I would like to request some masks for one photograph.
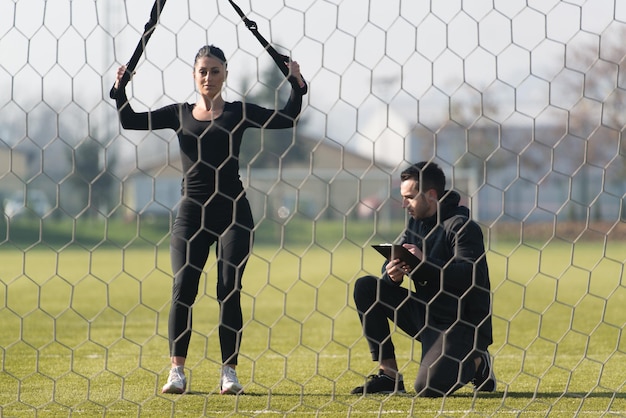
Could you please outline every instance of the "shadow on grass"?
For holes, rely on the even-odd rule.
[[[608,392],[568,392],[564,393],[560,392],[515,392],[509,391],[505,392],[500,391],[492,393],[456,393],[446,398],[467,398],[500,399],[506,398],[521,399],[546,398],[552,399],[563,398],[570,398],[581,399],[585,398],[600,399],[626,399],[626,393]],[[384,394],[355,395],[339,393],[328,393],[326,394],[314,393],[309,394],[305,393],[249,392],[239,395],[222,395],[218,392],[214,391],[189,391],[184,395],[199,396],[218,396],[226,398],[239,396],[244,397],[265,397],[269,396],[286,397],[319,396],[346,397],[355,399],[362,398],[368,398],[375,399],[391,397],[396,398],[417,398],[416,394],[410,393],[392,395]],[[422,398],[425,399],[441,399],[439,398]]]
[[[626,399],[626,393],[606,392],[594,392],[590,393],[584,392],[516,392],[506,391],[508,392],[480,393],[476,394],[472,393],[458,393],[448,396],[448,398],[477,398],[490,399],[513,398],[518,399],[549,398],[553,399],[560,398],[587,398],[608,399],[612,398],[621,399]],[[208,396],[215,395],[226,398],[238,396],[247,397],[265,397],[269,396],[286,397],[317,396],[347,397],[356,399],[361,397],[374,399],[393,396],[395,398],[417,398],[415,394],[410,393],[390,395],[388,394],[378,394],[358,395],[331,393],[326,394],[314,393],[309,394],[305,393],[287,393],[249,392],[239,395],[222,395],[218,392],[212,391],[189,391],[184,395],[199,396]],[[423,398],[426,399],[438,399],[436,398]]]
[[[626,393],[610,392],[550,392],[501,392],[501,396],[494,396],[499,394],[498,393],[479,395],[482,397],[500,397],[505,396],[508,398],[521,398],[519,399],[528,398],[575,398],[579,399],[586,398],[609,399],[611,398],[622,399],[626,399]]]
[[[238,395],[228,394],[223,395],[217,391],[189,391],[184,393],[184,395],[204,397],[213,396],[218,396],[225,399],[241,397],[266,397],[270,394],[267,393],[255,392],[246,392],[242,394]],[[275,393],[272,393],[271,396],[292,396],[290,397],[298,396],[298,397],[303,395],[292,393],[287,394],[283,393],[279,394]]]

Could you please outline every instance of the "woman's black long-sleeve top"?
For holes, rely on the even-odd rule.
[[[226,102],[222,114],[210,122],[195,119],[192,112],[195,105],[187,103],[172,104],[150,112],[136,113],[129,104],[125,92],[120,92],[116,100],[122,127],[131,130],[142,130],[173,129],[177,134],[179,140],[183,175],[182,194],[202,202],[211,201],[215,202],[236,199],[245,193],[239,174],[239,155],[243,134],[246,129],[252,127],[270,129],[293,128],[302,108],[302,96],[293,90],[290,97],[283,110],[268,109],[251,103],[235,102]]]

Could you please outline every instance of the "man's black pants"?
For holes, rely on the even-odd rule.
[[[374,276],[366,276],[357,280],[354,291],[354,299],[373,360],[378,361],[395,358],[395,349],[391,337],[389,320],[393,321],[397,326],[410,336],[420,341],[422,348],[421,361],[414,388],[418,396],[429,397],[438,397],[453,393],[466,384],[474,377],[476,370],[474,360],[479,354],[475,346],[475,333],[473,327],[456,322],[447,327],[432,324],[426,325],[426,317],[429,307],[423,302],[418,300],[415,293],[406,288],[394,285]]]

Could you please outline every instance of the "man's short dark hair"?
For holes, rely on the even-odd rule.
[[[432,189],[436,191],[438,199],[444,195],[446,179],[443,170],[434,162],[423,161],[412,165],[401,172],[401,181],[410,180],[416,180],[421,191],[423,192]]]

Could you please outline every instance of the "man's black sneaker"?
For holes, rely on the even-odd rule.
[[[483,392],[496,392],[496,380],[490,355],[489,355],[488,351],[486,351],[480,355],[481,361],[476,372],[476,376],[472,379],[472,383],[474,386],[476,391]]]
[[[394,378],[383,373],[382,368],[377,375],[372,375],[368,376],[368,379],[364,385],[354,388],[351,392],[351,394],[372,394],[376,393],[381,394],[406,393],[402,375],[398,373],[398,379]]]

